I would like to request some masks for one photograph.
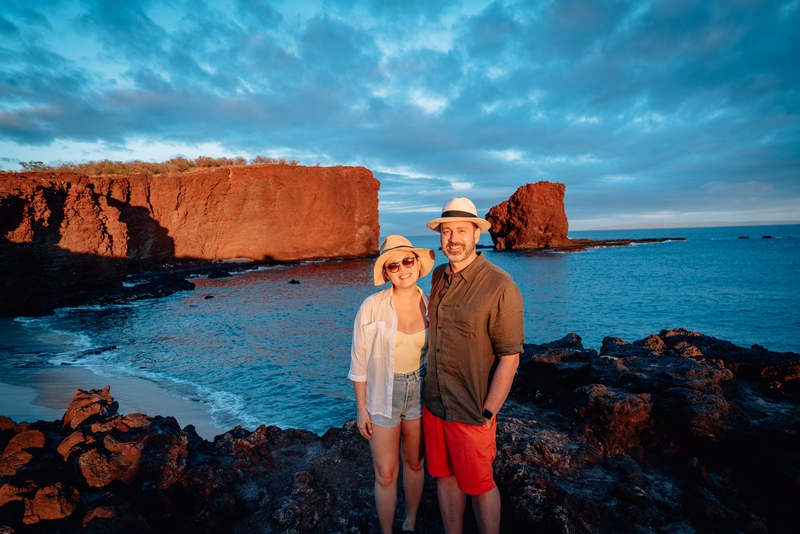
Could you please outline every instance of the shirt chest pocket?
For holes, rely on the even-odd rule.
[[[482,321],[483,314],[477,309],[463,303],[452,307],[453,330],[461,336],[472,338],[476,336]]]
[[[390,325],[384,321],[373,321],[373,322],[365,324],[363,328],[364,334],[367,340],[367,345],[372,348],[371,353],[372,358],[379,359],[386,358],[389,336],[389,331]]]

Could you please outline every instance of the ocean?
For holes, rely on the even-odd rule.
[[[0,388],[22,384],[27,372],[61,366],[80,366],[104,377],[144,379],[172,397],[191,400],[206,406],[220,432],[240,425],[251,430],[261,424],[301,428],[320,434],[355,417],[353,388],[347,377],[353,317],[363,299],[376,290],[371,281],[372,259],[305,263],[260,268],[220,279],[194,278],[195,291],[122,305],[65,308],[48,317],[0,319]],[[581,336],[584,346],[599,350],[604,336],[615,336],[631,342],[665,329],[686,328],[745,346],[759,344],[771,350],[800,352],[800,225],[569,232],[571,237],[597,239],[683,237],[687,240],[563,253],[548,251],[499,252],[482,248],[487,258],[513,275],[525,301],[526,343],[548,343],[572,332]],[[438,264],[447,260],[438,249],[438,235],[410,236],[414,245],[434,248]],[[420,279],[423,290],[430,290],[430,276]],[[482,244],[491,245],[489,236],[482,236]]]

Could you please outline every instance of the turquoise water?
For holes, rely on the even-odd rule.
[[[206,403],[219,429],[229,429],[238,424],[252,429],[261,423],[303,428],[319,433],[355,417],[352,386],[346,378],[353,316],[362,300],[373,291],[370,259],[263,268],[224,279],[195,278],[196,291],[120,306],[61,309],[53,317],[0,320],[0,367],[22,374],[27,369],[66,363],[85,366],[102,375],[144,377],[173,395]],[[614,336],[633,341],[666,328],[687,328],[746,346],[758,343],[772,350],[800,352],[800,283],[800,225],[775,226],[573,232],[569,237],[610,238],[685,237],[686,241],[596,249],[578,253],[530,252],[498,252],[484,248],[487,257],[513,275],[525,299],[527,343],[547,343],[574,331],[583,338],[584,346],[598,349],[604,336]],[[438,249],[437,235],[411,237],[415,245]],[[420,282],[427,291],[430,287],[430,276]],[[437,264],[446,260],[437,249]]]

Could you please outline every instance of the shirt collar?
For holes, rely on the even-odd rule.
[[[389,287],[385,289],[380,292],[380,297],[381,301],[385,301],[386,300],[391,299],[392,295],[392,286],[393,285],[389,284]]]
[[[380,298],[382,301],[389,300],[393,299],[392,285],[389,283],[389,287],[381,291],[381,295]],[[424,297],[426,296],[422,288],[417,285],[417,290],[420,295]]]
[[[460,275],[468,283],[480,269],[479,265],[483,264],[487,261],[481,251],[477,251],[477,258],[464,269],[458,272],[456,276]],[[452,281],[453,278],[452,267],[448,262],[446,271],[448,278]]]

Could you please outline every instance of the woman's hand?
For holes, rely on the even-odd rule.
[[[354,381],[353,383],[356,400],[357,416],[357,425],[360,432],[363,437],[368,440],[371,440],[372,436],[372,424],[366,405],[367,389],[366,382],[360,382]]]
[[[360,432],[363,437],[368,440],[371,440],[372,436],[372,425],[369,414],[366,409],[359,409],[357,416],[357,425]]]

